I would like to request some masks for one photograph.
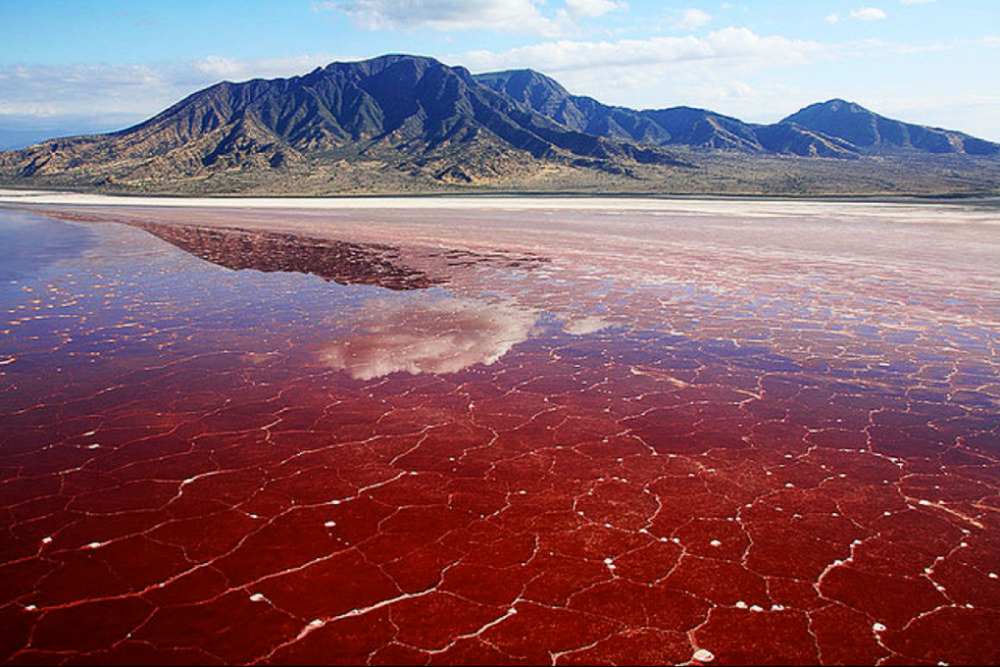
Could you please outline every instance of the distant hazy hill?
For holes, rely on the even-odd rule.
[[[530,69],[476,75],[422,56],[391,55],[360,62],[335,63],[300,77],[217,84],[192,95],[145,122],[120,132],[47,141],[24,149],[0,153],[0,182],[7,185],[98,188],[126,191],[324,193],[351,192],[424,191],[473,185],[510,189],[709,192],[826,191],[988,190],[997,188],[991,172],[969,162],[930,165],[919,162],[834,167],[819,158],[849,158],[863,161],[872,156],[951,156],[989,159],[1000,154],[1000,145],[959,133],[893,121],[841,100],[810,106],[773,125],[757,125],[702,109],[679,107],[643,111],[605,105],[592,98],[572,95],[554,80]]]

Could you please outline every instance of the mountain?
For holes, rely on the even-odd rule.
[[[856,104],[838,99],[808,106],[782,120],[781,124],[791,124],[841,139],[855,146],[863,154],[883,154],[909,150],[938,154],[947,153],[961,153],[973,155],[997,155],[1000,151],[1000,145],[972,137],[963,133],[901,122],[878,115]]]
[[[473,186],[515,191],[768,192],[920,192],[996,191],[1000,180],[1000,145],[957,132],[893,121],[841,99],[809,106],[774,124],[753,124],[707,110],[684,106],[639,110],[606,105],[590,97],[572,95],[555,80],[529,69],[477,74],[424,56],[389,55],[364,61],[335,63],[294,78],[219,83],[193,94],[146,121],[118,132],[46,141],[20,150],[0,152],[0,183],[10,186],[87,188],[128,192],[330,194],[382,192],[429,192]]]
[[[436,180],[468,182],[500,176],[552,162],[621,173],[623,163],[683,165],[674,155],[657,148],[584,133],[562,125],[478,83],[465,68],[447,66],[431,58],[391,55],[360,62],[335,63],[300,77],[237,83],[223,82],[196,93],[145,122],[120,132],[46,142],[23,150],[0,154],[0,176],[45,177],[66,181],[100,182],[203,178],[230,170],[263,171],[286,168],[306,170],[347,162],[377,162],[391,169]]]
[[[752,124],[707,110],[682,106],[660,109],[638,110],[604,105],[591,98],[572,95],[553,79],[532,70],[511,70],[475,75],[477,81],[569,127],[600,136],[666,147],[681,146],[699,149],[836,158],[856,158],[862,155],[880,155],[904,151],[982,155],[1000,154],[1000,145],[956,132],[903,123],[880,116],[852,103],[836,100],[809,106],[775,124]]]
[[[645,119],[637,112],[629,108],[607,106],[589,97],[572,95],[556,81],[542,74],[528,69],[473,75],[477,82],[576,131],[614,139],[646,144],[660,145],[668,142],[671,136],[655,123]]]
[[[828,157],[857,158],[857,151],[847,143],[800,126],[791,126],[779,129],[752,124],[707,110],[683,106],[662,109],[640,110],[605,105],[589,97],[572,95],[554,80],[532,70],[511,70],[475,75],[477,81],[571,128],[599,136],[661,146],[681,146],[704,150],[725,150],[752,154],[765,153]]]

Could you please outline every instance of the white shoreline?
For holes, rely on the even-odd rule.
[[[329,197],[189,197],[112,195],[36,190],[12,190],[0,188],[0,204],[28,204],[60,206],[187,208],[232,210],[373,211],[438,210],[478,212],[491,211],[574,211],[611,214],[634,213],[655,216],[716,216],[738,218],[770,218],[803,217],[826,219],[863,217],[888,222],[943,224],[975,224],[1000,225],[1000,215],[991,211],[966,207],[954,202],[893,202],[766,199],[725,199],[658,196],[607,196],[465,195]]]

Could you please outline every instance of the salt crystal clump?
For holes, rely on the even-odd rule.
[[[713,653],[706,649],[698,649],[692,656],[694,660],[701,662],[709,662],[713,661],[715,657]]]
[[[881,623],[877,622],[875,623],[874,623],[872,627],[873,631],[879,633],[884,631],[887,629],[885,625]]]

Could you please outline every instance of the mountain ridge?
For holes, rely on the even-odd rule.
[[[937,153],[965,153],[977,155],[1000,155],[1000,145],[959,132],[897,121],[874,113],[857,104],[837,98],[807,106],[773,124],[753,124],[708,110],[685,106],[639,110],[605,105],[589,97],[572,95],[555,80],[528,68],[473,75],[477,80],[569,126],[588,132],[662,146],[683,145],[697,148],[731,150],[752,153],[767,152],[793,155],[850,158],[907,149]],[[865,125],[873,127],[874,139],[858,130]],[[878,135],[878,128],[884,128],[885,141]],[[909,142],[899,137],[914,137]]]
[[[576,182],[621,189],[629,181],[660,181],[680,187],[712,188],[710,182],[754,183],[753,161],[776,172],[789,169],[783,158],[803,158],[798,170],[817,171],[806,163],[814,158],[858,159],[937,156],[992,158],[1000,153],[1000,145],[958,132],[902,123],[837,98],[805,107],[773,125],[753,124],[708,110],[688,107],[637,110],[606,105],[590,97],[572,95],[554,79],[530,69],[475,74],[421,55],[391,54],[363,61],[331,63],[301,76],[218,83],[196,92],[141,123],[112,133],[53,140],[0,154],[0,178],[6,184],[217,192],[236,191],[366,192],[388,189],[421,191],[446,186],[534,184],[557,189]],[[714,173],[727,159],[740,173]],[[865,178],[856,168],[851,179]]]

